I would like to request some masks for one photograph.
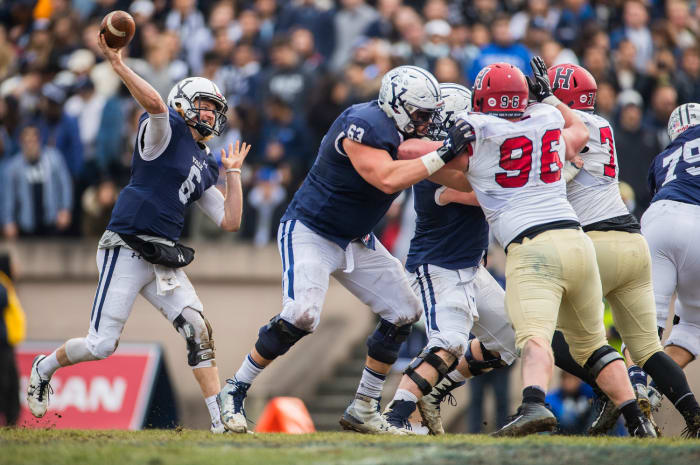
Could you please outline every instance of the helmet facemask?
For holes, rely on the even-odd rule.
[[[210,95],[195,94],[190,103],[190,108],[186,110],[184,116],[187,122],[204,137],[208,137],[212,135],[219,136],[226,124],[227,120],[226,111],[227,113],[227,106],[225,102],[217,98]],[[214,113],[214,122],[213,126],[204,121],[201,116],[201,111],[209,111]],[[215,105],[213,109],[203,107],[201,103],[205,101],[209,102]]]
[[[440,132],[442,125],[442,115],[439,107],[435,109],[424,109],[416,108],[409,104],[405,104],[404,108],[409,116],[409,123],[405,128],[406,133],[418,136],[425,136],[432,137]],[[424,129],[419,132],[419,128],[423,127]]]

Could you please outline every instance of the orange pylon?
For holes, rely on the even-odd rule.
[[[278,432],[294,434],[299,434],[315,432],[313,422],[306,407],[301,399],[293,397],[275,397],[269,401],[258,421],[255,430],[257,432]]]

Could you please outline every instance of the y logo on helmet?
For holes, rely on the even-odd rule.
[[[397,87],[398,87],[397,83],[392,81],[391,86],[392,84],[392,98],[389,103],[392,108],[395,112],[399,112],[398,111],[399,106],[403,107],[404,103],[402,96],[409,90],[404,87],[397,93]],[[397,104],[398,101],[398,106]]]
[[[475,80],[474,87],[476,89],[481,90],[483,81],[486,75],[491,69],[490,67],[486,67],[480,71]]]
[[[567,89],[567,90],[571,88],[570,82],[574,69],[572,68],[557,68],[552,86],[554,88],[563,89]]]

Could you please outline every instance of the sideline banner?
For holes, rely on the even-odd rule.
[[[138,343],[121,343],[114,354],[103,360],[87,362],[63,368],[56,372],[51,381],[53,392],[50,396],[49,409],[43,418],[34,418],[29,411],[26,402],[26,394],[32,362],[36,355],[49,353],[59,346],[58,342],[29,341],[16,348],[17,363],[20,374],[20,396],[22,405],[18,426],[41,428],[53,427],[61,429],[140,429],[144,426],[158,371],[162,363],[162,352],[158,344]]]

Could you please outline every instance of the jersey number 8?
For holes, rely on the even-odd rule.
[[[507,139],[502,143],[500,150],[501,155],[499,164],[506,172],[496,173],[495,178],[497,183],[504,188],[515,188],[522,187],[527,184],[532,166],[533,143],[528,137],[520,136]],[[561,132],[558,128],[546,131],[542,138],[542,150],[540,179],[545,183],[553,183],[561,179],[561,170],[563,165],[560,159],[558,151],[554,145],[560,140]]]

